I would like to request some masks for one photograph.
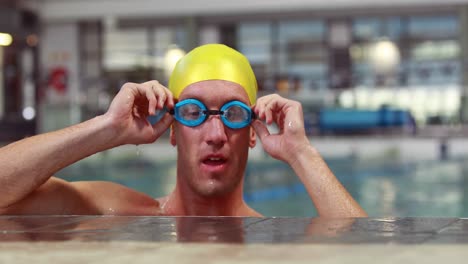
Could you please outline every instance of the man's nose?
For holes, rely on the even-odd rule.
[[[226,129],[219,115],[212,115],[208,117],[208,118],[205,122],[205,126],[207,130],[206,133],[206,140],[209,144],[220,145],[224,144],[227,140]]]

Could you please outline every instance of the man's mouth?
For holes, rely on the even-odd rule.
[[[208,157],[204,159],[203,159],[202,163],[206,165],[213,166],[221,165],[225,163],[226,163],[226,159],[222,157]]]

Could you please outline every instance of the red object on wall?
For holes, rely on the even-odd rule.
[[[59,66],[51,69],[49,74],[48,81],[48,86],[55,90],[59,93],[65,93],[67,86],[68,76],[68,72],[66,68],[62,67]]]

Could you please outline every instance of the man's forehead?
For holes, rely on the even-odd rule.
[[[222,80],[205,80],[190,85],[185,88],[180,95],[179,99],[181,100],[189,98],[197,98],[201,99],[206,98],[206,99],[211,98],[215,95],[219,99],[229,98],[229,100],[239,100],[244,102],[249,103],[249,98],[244,88],[240,85],[236,83],[228,81]]]

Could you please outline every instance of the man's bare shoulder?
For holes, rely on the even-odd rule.
[[[95,205],[101,214],[118,215],[160,215],[160,208],[158,200],[146,194],[117,183],[104,181],[83,181],[81,182],[72,182],[71,184],[84,196]]]
[[[151,197],[143,193],[113,182],[97,181],[90,181],[70,182],[54,177],[52,177],[40,187],[25,198],[14,205],[1,210],[0,214],[19,214],[23,215],[28,214],[91,215],[159,215],[159,202]]]

